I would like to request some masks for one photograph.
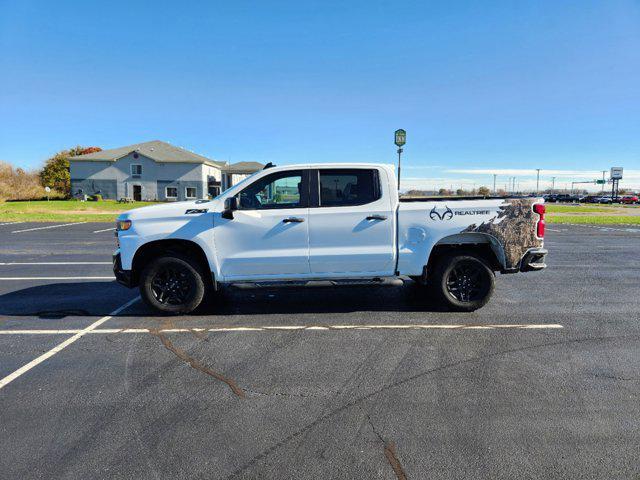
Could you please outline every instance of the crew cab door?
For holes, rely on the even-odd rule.
[[[308,216],[308,170],[291,170],[272,173],[262,177],[245,187],[238,195],[238,210],[233,212],[233,219],[223,219],[220,212],[214,216],[214,247],[222,275],[225,280],[245,280],[306,274],[310,273],[308,250],[309,227]]]
[[[329,168],[310,171],[310,191],[311,205],[309,211],[309,248],[311,273],[320,276],[339,273],[356,276],[379,275],[392,275],[394,268],[395,223],[392,209],[388,183],[385,172],[375,168]]]

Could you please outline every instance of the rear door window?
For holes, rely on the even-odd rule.
[[[319,207],[364,205],[373,202],[379,199],[381,195],[378,171],[374,169],[319,169],[319,191],[320,195]]]

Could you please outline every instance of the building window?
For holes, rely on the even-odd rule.
[[[178,193],[178,188],[176,187],[166,187],[165,192],[165,194],[166,198],[171,199],[177,199]]]
[[[131,164],[130,169],[131,167],[131,175],[134,177],[140,177],[142,174],[142,165],[138,164]]]
[[[197,191],[195,187],[186,187],[185,190],[185,196],[187,199],[196,198],[197,194]]]

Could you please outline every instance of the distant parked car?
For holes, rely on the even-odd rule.
[[[607,195],[605,196],[598,197],[598,199],[597,203],[604,204],[612,204],[613,202],[613,198],[610,196]]]
[[[547,194],[543,195],[545,202],[549,203],[556,202],[557,194]]]
[[[638,196],[634,194],[635,195],[627,195],[623,196],[620,200],[620,203],[627,204],[635,204],[639,203],[639,198]]]

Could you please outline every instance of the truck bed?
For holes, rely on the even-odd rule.
[[[413,202],[422,202],[447,201],[480,200],[506,200],[528,198],[532,198],[534,197],[520,196],[433,196],[411,197],[404,197],[400,196],[399,201],[404,203]]]

